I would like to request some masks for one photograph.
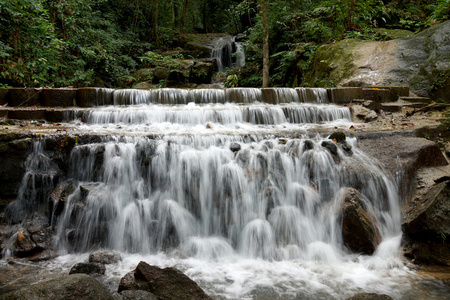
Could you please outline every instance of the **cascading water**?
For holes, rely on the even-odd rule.
[[[407,297],[402,287],[407,286],[408,271],[402,264],[399,250],[401,235],[399,202],[395,184],[376,162],[358,150],[356,138],[347,138],[347,147],[332,143],[323,135],[307,133],[310,128],[333,128],[350,123],[349,108],[301,102],[326,102],[326,98],[309,93],[302,96],[296,89],[279,89],[270,95],[278,105],[264,103],[264,93],[258,89],[202,90],[195,91],[162,89],[151,91],[122,90],[112,94],[115,105],[80,110],[73,126],[82,132],[101,135],[94,141],[82,140],[72,148],[64,180],[73,185],[73,191],[65,200],[63,209],[52,211],[56,231],[55,248],[63,255],[58,263],[73,264],[77,254],[99,249],[112,249],[123,253],[124,260],[114,267],[121,271],[108,275],[116,281],[140,260],[161,266],[176,266],[197,282],[213,297],[219,299],[248,299],[259,297],[286,299],[314,299],[345,298],[359,292],[383,292],[397,298]],[[353,187],[362,194],[366,209],[373,216],[382,242],[371,257],[349,253],[342,238],[339,210],[344,189]],[[36,191],[32,174],[44,174],[49,181],[62,172],[43,150],[44,141],[37,141],[27,163],[27,173],[23,180],[16,206],[26,209]],[[40,196],[34,195],[42,203],[52,189],[39,190]]]
[[[243,48],[241,44],[235,41],[235,37],[228,36],[215,39],[212,44],[213,48],[211,52],[211,58],[215,59],[217,66],[217,72],[223,72],[227,68],[233,67],[237,68],[241,67],[245,65],[245,54]]]

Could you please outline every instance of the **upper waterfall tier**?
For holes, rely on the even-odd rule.
[[[165,123],[194,125],[203,124],[210,122],[225,125],[247,122],[246,123],[265,125],[273,125],[287,123],[299,124],[323,122],[327,122],[339,120],[350,120],[350,112],[348,108],[329,105],[291,104],[278,105],[262,104],[247,105],[225,104],[212,104],[198,105],[191,103],[187,105],[172,106],[162,105],[110,106],[93,109],[79,111],[78,115],[84,123],[91,124],[150,124]]]
[[[218,89],[181,89],[166,88],[162,89],[147,90],[127,89],[122,90],[102,89],[98,89],[96,97],[97,105],[109,105],[107,104],[122,105],[157,104],[175,105],[180,104],[186,104],[193,102],[198,104],[213,103],[241,103],[248,104],[256,102],[260,102],[272,104],[289,103],[293,102],[298,103],[329,103],[329,97],[326,89],[322,88],[268,88],[264,89],[256,88],[240,88]]]

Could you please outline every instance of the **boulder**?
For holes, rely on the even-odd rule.
[[[368,109],[360,105],[353,105],[351,108],[353,119],[359,119],[360,121],[369,122],[374,120],[377,119],[378,116],[376,112],[370,109]],[[354,120],[357,121],[359,120]]]
[[[404,234],[404,238],[407,244],[407,250],[406,255],[411,258],[420,263],[445,265],[450,267],[450,249],[447,238],[450,237],[450,179],[440,183],[434,186],[422,197],[405,209],[405,215],[402,226]]]
[[[349,300],[392,300],[394,299],[389,296],[384,294],[366,293],[361,293],[349,298],[346,299]]]
[[[357,87],[380,86],[401,86],[407,84],[412,92],[419,96],[441,98],[448,101],[450,98],[450,94],[446,92],[450,83],[450,45],[448,41],[450,37],[450,21],[446,21],[411,36],[388,41],[374,41],[347,39],[331,44],[321,46],[315,53],[312,71],[305,75],[302,85],[308,84],[313,87],[315,82],[332,82],[337,86]]]
[[[90,263],[78,263],[76,264],[70,269],[69,274],[76,274],[80,273],[87,274],[98,274],[102,275],[105,274],[106,269],[104,265],[99,263],[94,263],[88,262]]]
[[[151,81],[147,81],[145,82],[140,82],[133,86],[133,89],[142,89],[146,90],[154,88],[155,86]]]
[[[121,259],[121,257],[119,253],[112,251],[97,251],[99,252],[90,253],[89,257],[89,261],[90,263],[111,264],[119,262]]]
[[[342,236],[344,244],[353,252],[362,253],[368,255],[372,255],[381,240],[380,234],[374,223],[374,218],[366,211],[362,196],[358,191],[352,188],[347,188],[340,196],[338,200],[341,205],[339,214],[342,219]]]
[[[93,299],[100,300],[115,300],[109,293],[106,287],[104,286],[94,278],[85,274],[76,274],[74,275],[66,275],[49,281],[41,282],[35,284],[10,293],[5,294],[1,296],[3,300],[33,300],[37,299],[60,300],[89,300]]]
[[[395,134],[391,136],[383,136],[378,134],[375,136],[367,136],[368,138],[361,136],[358,144],[359,148],[367,154],[377,159],[392,176],[399,176],[400,180],[398,184],[399,187],[400,199],[407,199],[407,196],[413,187],[412,183],[414,180],[416,172],[419,168],[440,166],[444,166],[448,164],[439,147],[432,141],[422,138],[407,136],[403,136],[399,134]]]
[[[170,71],[168,68],[162,67],[157,67],[153,69],[153,74],[154,78],[158,80],[158,81],[163,80],[168,78]]]
[[[211,299],[197,284],[180,271],[171,267],[162,269],[155,266],[151,266],[144,262],[140,262],[134,271],[130,272],[123,277],[120,282],[118,291],[119,293],[125,290],[144,290],[150,292],[159,298],[157,299]]]
[[[50,260],[59,256],[59,254],[51,250],[47,249],[43,251],[35,254],[26,258],[29,261],[36,262]]]
[[[122,298],[122,300],[158,300],[159,298],[149,292],[141,290],[124,290],[119,294]]]
[[[241,150],[241,146],[240,144],[236,142],[232,142],[230,145],[230,150],[233,152],[237,152]]]
[[[191,69],[189,78],[191,83],[192,82],[198,84],[206,83],[207,84],[211,83],[212,79],[212,75],[214,67],[214,65],[212,62],[208,62],[196,61],[192,67]]]

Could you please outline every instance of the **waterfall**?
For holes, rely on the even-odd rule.
[[[211,58],[216,60],[217,68],[217,72],[223,72],[227,68],[233,67],[235,68],[239,68],[245,65],[245,54],[241,43],[235,42],[235,37],[228,36],[224,37],[221,37],[213,40],[212,45]]]
[[[254,297],[260,285],[268,287],[267,295],[284,298],[307,297],[339,298],[356,290],[378,291],[377,287],[393,294],[402,282],[386,275],[393,268],[402,267],[399,252],[401,234],[398,192],[393,180],[376,161],[359,150],[357,139],[348,137],[345,145],[332,143],[327,134],[316,134],[350,126],[351,118],[349,108],[329,104],[325,89],[235,89],[192,90],[170,89],[143,90],[117,90],[107,94],[113,105],[79,109],[66,127],[95,138],[80,139],[71,149],[64,167],[45,139],[36,141],[26,163],[26,173],[21,184],[18,198],[12,207],[21,212],[41,209],[54,187],[65,182],[74,186],[62,203],[53,203],[52,218],[56,234],[54,246],[61,254],[82,253],[100,249],[118,250],[128,257],[143,257],[160,265],[176,264],[218,297],[233,299]],[[372,256],[352,255],[343,242],[339,212],[343,192],[348,188],[355,188],[362,196],[365,208],[373,217],[382,242]],[[339,274],[344,274],[349,282],[342,283]],[[382,276],[388,276],[392,281],[387,285]],[[355,275],[356,269],[369,275]],[[272,283],[275,277],[280,283]]]

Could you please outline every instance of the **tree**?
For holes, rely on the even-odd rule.
[[[267,0],[261,0],[262,19],[263,21],[263,82],[262,87],[265,88],[269,86],[269,67],[270,69],[269,60],[269,35],[268,14],[268,9]]]

